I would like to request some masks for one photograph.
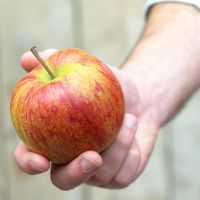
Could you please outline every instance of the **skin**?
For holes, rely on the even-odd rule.
[[[171,3],[163,3],[155,6],[151,9],[144,32],[136,46],[120,70],[115,68],[111,68],[121,84],[125,98],[126,110],[124,121],[117,138],[108,149],[101,154],[89,151],[82,154],[66,166],[60,166],[52,165],[50,175],[53,184],[59,188],[65,190],[71,189],[83,183],[106,188],[124,188],[133,182],[143,171],[147,164],[157,138],[160,128],[170,120],[179,110],[194,92],[199,88],[200,84],[199,74],[200,68],[200,40],[198,36],[200,29],[200,13],[194,8],[187,5]],[[14,154],[16,162],[21,169],[30,174],[38,174],[47,171],[50,167],[48,160],[41,156],[28,151],[24,144],[20,143],[16,148]],[[21,57],[21,63],[25,70],[29,71],[38,64],[29,51]],[[51,49],[41,53],[42,58],[46,58],[56,51]],[[87,164],[83,161],[89,161]]]

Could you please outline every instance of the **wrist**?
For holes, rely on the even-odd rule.
[[[200,13],[190,6],[181,5],[171,6],[171,4],[163,4],[161,5],[157,5],[151,10],[146,28],[141,39],[123,67],[122,70],[131,74],[139,89],[140,95],[147,113],[161,125],[165,124],[180,108],[192,94],[200,85],[199,73],[200,69],[200,41],[197,33],[200,31]]]
[[[150,11],[147,23],[145,29],[141,38],[135,48],[132,54],[128,58],[127,62],[134,62],[139,60],[141,67],[129,68],[136,73],[143,75],[147,74],[147,69],[146,65],[150,64],[154,65],[150,69],[157,67],[156,63],[161,61],[164,62],[168,62],[168,64],[174,64],[174,61],[179,65],[189,66],[191,70],[200,70],[200,38],[198,34],[200,31],[200,12],[196,9],[191,6],[186,5],[177,3],[161,3],[163,4],[158,4],[152,7]]]

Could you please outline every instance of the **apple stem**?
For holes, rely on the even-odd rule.
[[[56,78],[54,76],[54,75],[48,66],[42,59],[39,55],[39,54],[37,50],[37,46],[36,48],[35,46],[30,49],[30,50],[36,58],[46,70],[52,79]]]

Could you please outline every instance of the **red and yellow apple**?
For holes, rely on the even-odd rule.
[[[109,68],[99,60],[85,51],[77,49],[65,49],[57,52],[48,58],[45,62],[54,76],[53,79],[41,64],[28,73],[16,86],[13,93],[11,101],[11,117],[17,133],[30,150],[44,156],[54,163],[59,164],[66,164],[83,152],[89,150],[100,152],[106,149],[112,142],[115,138],[122,124],[124,113],[124,101],[122,91],[119,83]]]

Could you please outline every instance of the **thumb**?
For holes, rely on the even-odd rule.
[[[25,53],[21,56],[20,62],[23,68],[28,72],[30,71],[39,64],[38,60],[37,60],[31,52],[32,51],[29,51]],[[39,53],[39,54],[41,57],[41,58],[45,60],[50,56],[56,52],[58,51],[55,49],[48,49],[44,51]]]

